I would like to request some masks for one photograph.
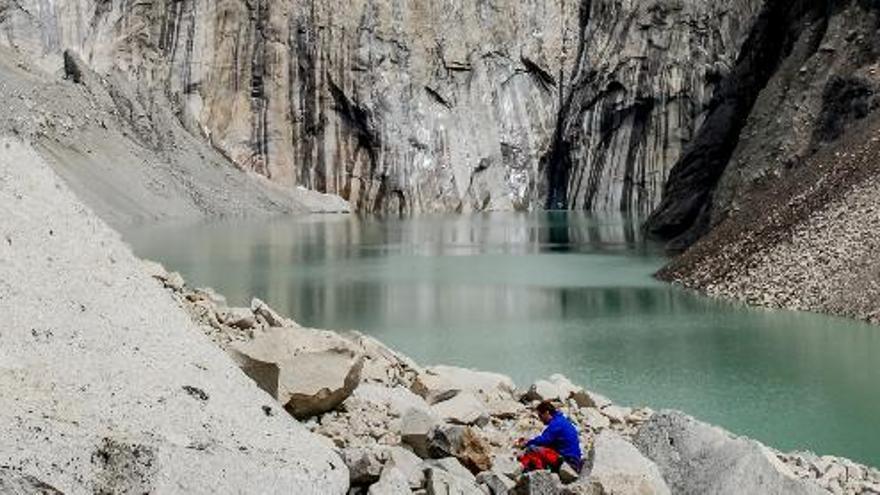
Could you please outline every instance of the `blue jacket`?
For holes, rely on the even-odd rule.
[[[548,447],[558,452],[565,460],[569,464],[578,470],[581,463],[582,455],[579,438],[578,431],[572,422],[561,413],[557,411],[548,424],[542,434],[528,441],[526,446]]]

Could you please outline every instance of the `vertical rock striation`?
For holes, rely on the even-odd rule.
[[[786,1],[766,1],[734,69],[712,101],[708,115],[696,138],[673,169],[664,192],[663,202],[648,221],[648,230],[659,237],[674,240],[673,247],[687,247],[738,208],[751,190],[791,176],[790,172],[803,164],[821,148],[837,140],[849,124],[861,119],[880,106],[876,97],[880,84],[877,65],[880,43],[877,29],[880,4],[873,1],[851,0],[820,1],[816,0]]]
[[[709,103],[720,83],[732,70],[743,41],[761,4],[760,0],[741,0],[720,3],[695,0],[657,0],[648,2],[631,0],[594,0],[585,3],[579,56],[570,94],[563,109],[554,145],[543,159],[548,179],[547,206],[596,211],[626,211],[646,215],[659,204],[661,191],[669,172],[706,118]]]
[[[204,137],[241,167],[288,186],[299,185],[344,196],[361,210],[393,212],[452,211],[554,207],[593,210],[632,210],[644,214],[659,202],[659,191],[672,164],[700,124],[719,80],[729,71],[760,0],[739,0],[725,5],[698,0],[529,0],[382,1],[296,0],[158,0],[151,2],[78,0],[59,3],[25,0],[0,5],[1,42],[44,56],[50,65],[64,48],[78,53],[97,73],[124,73],[145,105],[171,105],[190,132]]]
[[[2,41],[34,53],[54,55],[70,47],[100,73],[123,72],[145,98],[168,99],[191,132],[202,135],[240,167],[260,173],[281,184],[338,193],[363,210],[399,212],[527,208],[533,205],[538,159],[550,145],[558,107],[576,54],[578,3],[573,1],[457,0],[453,2],[300,0],[196,0],[110,3],[82,0],[60,4],[24,0],[2,7]]]

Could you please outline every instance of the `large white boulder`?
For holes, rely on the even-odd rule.
[[[431,408],[434,414],[446,421],[451,423],[463,425],[485,425],[489,420],[489,411],[484,402],[483,402],[472,393],[468,392],[460,392],[453,397],[435,404]]]
[[[538,380],[530,386],[524,397],[527,400],[538,401],[548,401],[565,402],[570,399],[575,401],[579,407],[604,407],[605,401],[601,396],[593,397],[593,394],[576,385],[563,375],[559,374],[553,374],[546,380]]]
[[[509,377],[500,374],[485,372],[450,366],[434,366],[426,369],[418,375],[412,386],[412,390],[432,404],[448,399],[460,392],[469,392],[484,401],[512,399],[515,391],[515,385]]]
[[[438,418],[430,413],[421,409],[411,408],[405,412],[400,421],[400,430],[401,440],[404,444],[409,446],[419,456],[423,458],[429,458],[428,447],[428,435],[432,428],[441,421]]]
[[[0,138],[0,313],[3,318],[0,352],[0,465],[37,478],[64,493],[281,493],[328,494],[345,493],[349,477],[340,457],[281,409],[272,398],[254,384],[227,355],[206,337],[170,294],[144,272],[143,265],[113,231],[81,204],[35,152],[16,141]]]
[[[401,417],[410,409],[417,409],[423,411],[428,412],[432,409],[423,398],[415,394],[408,389],[398,385],[391,387],[385,385],[374,383],[361,383],[354,391],[351,396],[344,402],[347,404],[357,402],[373,405],[375,407],[387,406],[389,413],[394,416]]]
[[[370,486],[368,490],[368,495],[405,495],[412,492],[406,474],[399,469],[393,466],[387,466],[383,470],[380,478],[378,482]]]
[[[469,479],[464,477],[457,476],[450,472],[438,467],[430,467],[425,470],[426,482],[425,486],[427,495],[485,495],[473,478]]]
[[[274,396],[296,418],[303,419],[332,410],[341,404],[358,386],[364,357],[349,345],[326,345],[306,346],[302,340],[306,330],[290,328],[271,328],[253,340],[235,345],[233,349],[234,357],[246,373],[250,376],[265,390]]]
[[[733,436],[722,429],[703,423],[676,411],[662,411],[653,415],[641,428],[634,439],[635,446],[656,464],[669,487],[675,493],[709,493],[720,494],[763,493],[781,495],[818,495],[826,492],[814,483],[798,479],[764,446],[752,440]]]
[[[630,443],[616,433],[609,431],[604,431],[596,437],[594,444],[592,469],[589,474],[589,481],[601,488],[600,493],[619,495],[668,495],[670,492],[657,466],[645,457]]]

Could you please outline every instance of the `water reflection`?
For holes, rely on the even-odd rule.
[[[496,214],[385,220],[344,216],[152,228],[127,235],[141,255],[160,260],[183,273],[192,283],[216,287],[235,304],[245,304],[256,295],[305,324],[328,328],[357,328],[373,334],[424,363],[450,363],[506,372],[522,383],[560,371],[623,402],[677,408],[785,449],[810,448],[826,453],[840,453],[880,465],[880,368],[871,364],[880,353],[880,334],[875,327],[814,315],[750,309],[703,298],[656,282],[650,275],[664,263],[658,248],[641,239],[638,222],[561,212],[533,214]]]

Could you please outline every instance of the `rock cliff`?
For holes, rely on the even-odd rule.
[[[59,53],[69,48],[100,74],[122,73],[143,100],[169,104],[191,132],[207,140],[237,164],[287,186],[298,185],[343,196],[361,210],[394,212],[455,211],[556,207],[648,213],[660,202],[660,191],[670,169],[706,118],[708,103],[732,69],[762,1],[739,0],[722,4],[697,0],[540,0],[525,2],[509,0],[403,1],[263,0],[104,2],[84,0],[56,3],[26,0],[0,3],[0,41],[44,58],[46,65],[60,67]]]
[[[648,221],[648,230],[662,238],[675,240],[674,247],[687,247],[742,206],[750,192],[775,183],[780,187],[795,179],[797,169],[814,164],[809,160],[820,151],[838,143],[850,127],[879,108],[880,61],[880,5],[875,1],[848,0],[791,2],[768,0],[764,5],[735,66],[711,102],[705,123],[672,171],[664,192],[663,202]]]

